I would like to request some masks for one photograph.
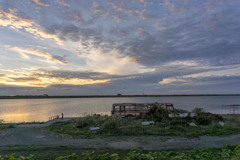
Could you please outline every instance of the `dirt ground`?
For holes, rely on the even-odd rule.
[[[145,150],[164,150],[181,149],[204,148],[209,148],[222,147],[228,144],[240,144],[240,134],[231,135],[227,136],[220,137],[214,136],[202,136],[198,138],[189,138],[161,136],[119,136],[109,137],[89,138],[91,139],[83,138],[79,138],[73,137],[66,135],[59,134],[48,131],[45,127],[56,121],[66,121],[70,119],[58,120],[52,121],[41,124],[24,124],[18,125],[14,128],[0,131],[0,148],[4,149],[7,148],[17,147],[40,146],[44,147],[65,146],[77,146],[82,148],[103,149],[117,149],[122,150],[134,148],[141,148]]]

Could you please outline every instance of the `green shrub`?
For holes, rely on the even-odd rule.
[[[79,156],[73,153],[73,154],[66,156],[60,156],[55,159],[56,160],[79,160]]]
[[[119,131],[119,127],[118,129],[119,125],[118,122],[117,122],[113,120],[111,121],[107,121],[104,123],[102,125],[100,132],[103,133],[107,133],[112,134],[120,132]]]
[[[196,121],[198,124],[203,125],[208,125],[212,123],[213,122],[217,122],[222,121],[224,120],[222,116],[215,114],[210,113],[208,112],[204,112],[202,108],[196,108],[191,112],[193,112],[197,114]]]
[[[27,156],[27,157],[22,155],[18,155],[14,153],[10,155],[1,156],[0,154],[0,159],[3,160],[36,160],[34,157],[34,155]]]
[[[172,125],[184,126],[188,126],[188,124],[187,120],[180,118],[175,118],[171,120],[169,120],[169,124]]]
[[[160,122],[165,118],[167,118],[169,113],[171,113],[171,111],[164,108],[160,106],[154,105],[154,106],[150,108],[149,113],[144,116],[144,119],[158,121],[156,122]]]
[[[86,117],[79,119],[76,121],[76,127],[80,127],[81,125],[82,128],[89,127],[91,124],[91,126],[95,126],[98,125],[99,121],[100,120],[96,117],[90,116],[86,116]]]

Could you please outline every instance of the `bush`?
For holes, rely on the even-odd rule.
[[[98,121],[96,117],[91,116],[87,116],[87,117],[82,118],[76,121],[76,127],[79,128],[83,128],[91,126],[89,125],[94,126],[98,124]]]
[[[148,120],[153,120],[159,122],[160,122],[165,118],[167,118],[169,113],[171,113],[171,111],[164,108],[160,106],[154,105],[154,106],[150,108],[149,113],[145,115],[147,116],[143,117]]]
[[[114,130],[118,129],[118,123],[115,121],[108,121],[106,122],[102,125],[102,128],[105,130]]]
[[[119,120],[119,117],[108,117],[108,119],[107,119],[102,123],[101,128],[99,132],[102,133],[112,134],[116,134],[119,133],[120,129],[119,131],[119,126],[121,125],[121,121],[125,121],[123,119]]]
[[[203,125],[208,125],[212,123],[213,122],[217,122],[222,121],[224,120],[222,116],[215,114],[210,113],[208,112],[204,112],[202,108],[196,108],[191,112],[193,112],[197,114],[196,121],[198,124]]]
[[[170,119],[169,124],[172,125],[184,126],[188,126],[188,124],[187,120],[179,118],[176,118],[171,120]]]

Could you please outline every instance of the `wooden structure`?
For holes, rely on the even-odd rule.
[[[134,117],[138,118],[145,114],[149,112],[150,108],[154,106],[162,107],[167,109],[174,110],[173,104],[169,103],[116,103],[112,105],[112,112],[111,110],[112,115],[119,115],[123,117]]]

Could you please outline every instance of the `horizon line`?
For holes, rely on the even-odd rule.
[[[240,96],[240,94],[130,94],[125,94],[107,95],[51,95],[46,94],[42,95],[10,95],[0,96],[0,99],[20,99],[37,98],[105,98],[110,97],[108,98],[115,97],[163,97],[186,96]]]

